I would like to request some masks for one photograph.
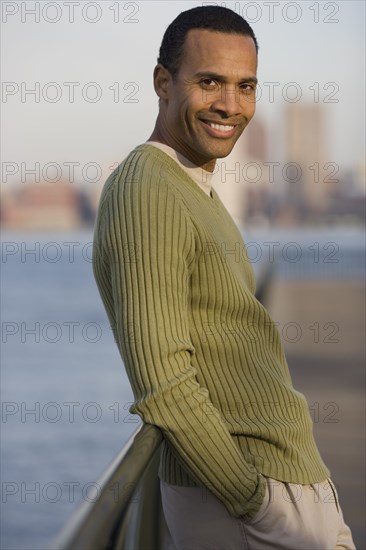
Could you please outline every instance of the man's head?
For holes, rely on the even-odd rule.
[[[244,19],[231,10],[215,6],[207,6],[194,8],[180,14],[169,26],[164,34],[157,65],[154,71],[154,85],[159,98],[159,114],[154,132],[150,138],[166,143],[197,164],[207,169],[213,169],[216,158],[227,156],[254,114],[255,108],[255,93],[258,45],[252,29]]]
[[[256,53],[258,53],[258,46],[256,38],[252,29],[246,20],[231,10],[223,7],[213,6],[207,6],[203,7],[197,7],[180,13],[173,22],[169,25],[164,34],[161,45],[157,62],[165,67],[175,80],[180,67],[184,53],[184,45],[186,38],[188,32],[193,29],[204,29],[214,32],[218,32],[228,34],[236,34],[251,37],[255,45]]]

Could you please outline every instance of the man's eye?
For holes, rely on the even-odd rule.
[[[254,84],[249,84],[245,83],[240,86],[241,91],[248,93],[255,92],[256,87],[255,86]]]
[[[205,79],[201,81],[201,84],[205,87],[213,87],[218,83],[213,79]]]

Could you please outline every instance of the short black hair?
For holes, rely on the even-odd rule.
[[[180,68],[183,54],[183,48],[188,31],[194,29],[206,29],[214,32],[218,32],[248,36],[253,39],[257,54],[259,47],[255,35],[252,28],[245,19],[233,11],[227,8],[213,5],[196,7],[180,13],[169,25],[164,34],[161,45],[157,62],[165,67],[175,79]]]

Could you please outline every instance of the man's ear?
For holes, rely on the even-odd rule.
[[[171,86],[172,79],[171,75],[167,69],[163,65],[159,64],[154,68],[153,78],[155,91],[159,98],[165,100],[169,98],[169,94]]]

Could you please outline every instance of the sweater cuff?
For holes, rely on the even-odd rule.
[[[266,480],[262,474],[258,473],[258,482],[256,490],[253,495],[249,502],[245,507],[247,511],[239,517],[246,521],[252,520],[255,516],[259,510],[264,499],[266,490]]]

